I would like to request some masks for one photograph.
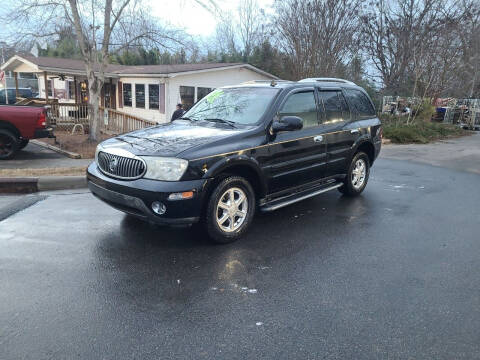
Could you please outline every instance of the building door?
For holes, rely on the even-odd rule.
[[[108,83],[104,83],[102,94],[103,98],[101,102],[105,108],[117,109],[116,108],[116,95],[115,97],[116,92],[116,88],[115,84]]]

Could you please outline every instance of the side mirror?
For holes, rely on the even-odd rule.
[[[299,130],[303,128],[303,119],[299,117],[295,116],[284,116],[278,121],[274,121],[272,124],[271,130],[274,134],[275,133],[282,131],[290,131]]]

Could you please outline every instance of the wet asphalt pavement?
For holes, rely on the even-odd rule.
[[[331,192],[257,218],[248,236],[238,243],[215,247],[190,229],[162,228],[128,219],[86,193],[52,193],[25,209],[0,221],[0,359],[351,359],[480,359],[480,175],[405,161],[379,159],[372,170],[370,182],[362,196],[351,200]]]

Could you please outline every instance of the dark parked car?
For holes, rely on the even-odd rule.
[[[8,100],[8,104],[12,105],[16,103],[16,89],[14,88],[10,88],[6,89],[0,89],[0,105],[5,104],[6,104],[6,100],[5,91],[7,91]],[[20,88],[18,89],[19,97],[28,98],[33,98],[34,94],[31,89],[27,88]]]
[[[180,119],[170,123],[122,135],[105,141],[98,146],[95,162],[88,167],[88,185],[93,194],[110,205],[128,214],[161,224],[187,224],[199,222],[214,241],[223,243],[236,240],[245,233],[252,222],[256,210],[271,211],[336,188],[347,196],[360,195],[367,183],[370,169],[380,150],[382,130],[372,102],[364,90],[352,83],[341,79],[315,78],[292,82],[255,82],[217,89],[201,100]]]

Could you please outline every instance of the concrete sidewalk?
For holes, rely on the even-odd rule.
[[[73,159],[46,148],[30,143],[27,147],[19,152],[14,159],[2,161],[0,163],[0,170],[7,169],[27,169],[50,168],[82,167],[87,167],[94,159]]]
[[[380,157],[390,159],[403,160],[443,167],[461,171],[465,171],[473,173],[480,174],[480,133],[477,132],[472,135],[453,139],[443,140],[434,143],[426,144],[415,144],[401,145],[395,144],[383,145],[380,153]]]
[[[73,159],[49,149],[30,143],[26,148],[19,152],[15,158],[11,160],[5,160],[0,162],[0,193],[28,193],[40,191],[70,189],[81,188],[86,186],[85,170],[94,159]]]

